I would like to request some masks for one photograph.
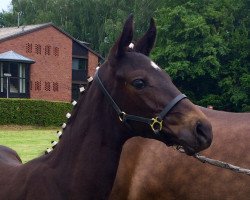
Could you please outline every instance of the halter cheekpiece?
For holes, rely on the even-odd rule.
[[[100,86],[101,91],[102,91],[106,98],[110,103],[113,107],[117,113],[120,121],[124,123],[126,123],[129,121],[136,121],[144,123],[149,124],[152,130],[155,134],[158,134],[162,129],[163,118],[167,115],[170,110],[180,101],[185,98],[187,98],[185,94],[180,94],[177,96],[167,105],[165,107],[160,113],[159,115],[153,118],[146,118],[134,115],[127,114],[119,108],[119,107],[115,102],[106,89],[103,84],[98,74],[99,70],[97,70],[95,76],[99,86]]]

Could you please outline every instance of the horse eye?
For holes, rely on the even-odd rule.
[[[137,79],[132,82],[132,86],[136,88],[137,89],[142,89],[146,86],[145,82],[141,79]]]

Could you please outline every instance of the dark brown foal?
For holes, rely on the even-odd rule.
[[[0,200],[57,200],[62,199],[83,200],[94,199],[98,200],[107,199],[112,188],[118,166],[123,144],[131,137],[138,136],[156,139],[168,144],[179,144],[183,146],[187,154],[191,155],[210,146],[212,139],[211,125],[203,113],[188,100],[173,84],[169,76],[147,57],[153,46],[156,34],[156,29],[153,19],[148,31],[135,46],[134,50],[128,49],[133,37],[133,18],[131,15],[125,23],[122,34],[111,49],[107,60],[100,68],[96,74],[93,81],[81,96],[64,128],[61,140],[53,151],[43,156],[22,165],[13,164],[9,162],[0,162]],[[4,150],[0,154],[5,157],[11,155]],[[16,162],[16,158],[11,159]]]

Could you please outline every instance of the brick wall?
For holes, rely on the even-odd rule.
[[[58,101],[71,101],[71,91],[72,69],[72,40],[52,26],[32,32],[6,41],[0,42],[0,53],[12,50],[20,54],[29,57],[37,62],[30,66],[30,76],[31,84],[30,97],[33,99],[40,99]],[[91,67],[91,74],[92,72],[92,64],[96,62],[93,55],[89,55],[90,59],[89,63]]]
[[[88,76],[94,76],[96,69],[96,68],[98,65],[98,57],[96,55],[89,51],[88,54]]]

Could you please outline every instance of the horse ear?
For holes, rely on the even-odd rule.
[[[133,36],[134,25],[133,24],[133,16],[134,15],[130,14],[124,25],[123,30],[120,36],[114,45],[111,49],[108,58],[110,59],[108,60],[118,59],[123,56],[132,40]]]
[[[151,18],[150,24],[149,28],[142,38],[140,38],[136,44],[135,43],[134,50],[137,52],[139,52],[147,56],[149,55],[155,43],[156,35],[156,27],[155,22],[153,18]]]

